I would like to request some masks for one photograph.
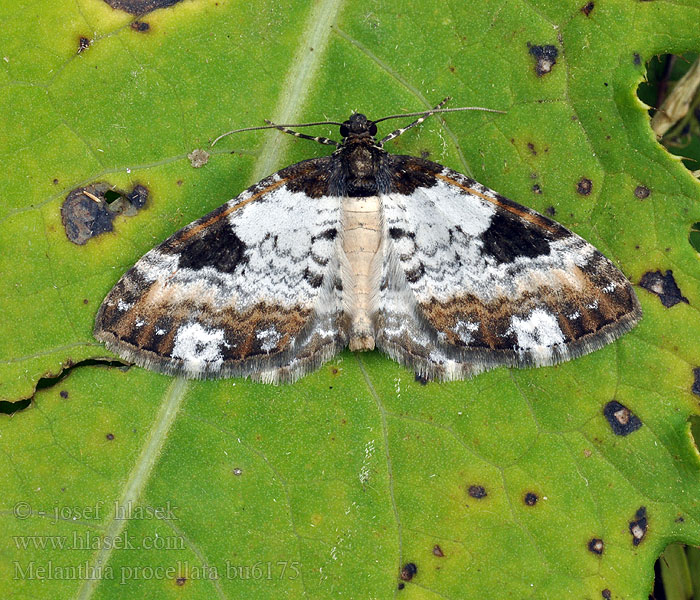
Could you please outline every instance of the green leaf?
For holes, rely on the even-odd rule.
[[[683,544],[672,544],[666,548],[660,559],[661,571],[661,578],[663,582],[665,596],[667,600],[692,600],[693,596],[693,592],[688,561]]]
[[[530,1],[436,4],[428,2],[185,2],[138,17],[149,29],[131,25],[135,17],[95,1],[1,6],[6,35],[0,54],[0,144],[4,158],[0,213],[0,396],[9,402],[32,397],[30,407],[0,422],[0,447],[3,453],[0,564],[3,595],[17,598],[288,597],[602,598],[646,598],[652,584],[654,561],[670,542],[700,544],[698,455],[689,432],[688,417],[699,412],[697,393],[700,285],[698,254],[687,241],[692,224],[700,221],[700,188],[683,166],[656,142],[635,91],[653,54],[698,50],[700,9],[695,3],[600,1],[593,3]],[[274,132],[241,133],[217,144],[207,164],[195,170],[186,156],[224,131],[274,120],[340,119],[359,109],[373,117],[427,108],[449,94],[457,104],[505,109],[508,114],[462,113],[433,119],[394,141],[391,152],[428,155],[539,211],[545,211],[596,245],[637,284],[644,273],[670,270],[686,301],[666,309],[654,293],[637,287],[645,318],[634,331],[598,352],[554,368],[492,371],[465,382],[425,384],[382,354],[343,354],[296,384],[276,387],[235,380],[193,382],[87,362],[56,378],[68,366],[111,356],[90,334],[98,305],[122,273],[152,246],[267,174],[297,160],[328,153],[326,148]],[[128,193],[137,183],[149,190],[145,209],[113,219],[114,230],[77,245],[67,240],[60,209],[71,190],[101,182]],[[602,411],[612,399],[630,409],[643,425],[627,436],[616,436]],[[538,77],[532,47],[552,45],[559,52],[551,71]],[[409,582],[399,578],[407,562],[418,568]],[[577,192],[582,178],[592,182],[590,195]],[[651,191],[644,199],[634,194],[640,185]]]

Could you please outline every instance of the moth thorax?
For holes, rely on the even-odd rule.
[[[376,158],[368,147],[363,145],[357,145],[352,151],[349,162],[350,173],[352,178],[361,179],[365,179],[373,177],[376,172]]]

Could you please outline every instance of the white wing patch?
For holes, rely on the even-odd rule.
[[[497,206],[474,194],[462,193],[453,185],[440,180],[435,187],[419,189],[409,196],[394,194],[383,197],[383,203],[387,237],[391,238],[391,229],[398,229],[408,234],[397,239],[393,246],[395,251],[402,259],[402,266],[406,273],[425,272],[426,277],[410,284],[419,301],[436,300],[447,301],[466,289],[474,290],[485,302],[498,297],[515,298],[524,290],[535,289],[541,281],[543,274],[556,270],[558,276],[575,286],[578,280],[570,275],[575,267],[585,266],[595,251],[594,247],[573,234],[564,239],[551,241],[551,253],[535,257],[519,257],[508,263],[500,263],[484,249],[483,234],[489,229]],[[486,197],[494,197],[495,193],[480,185],[479,190]]]
[[[181,299],[198,297],[210,301],[215,307],[234,306],[243,312],[261,302],[273,303],[286,308],[299,306],[310,307],[316,299],[317,293],[303,274],[309,269],[321,275],[327,262],[336,253],[335,240],[322,237],[324,231],[340,229],[339,199],[324,197],[313,206],[302,193],[293,193],[278,187],[263,201],[254,202],[227,216],[230,227],[246,248],[240,267],[229,273],[221,271],[215,264],[194,269],[180,266],[181,255],[165,253],[154,248],[134,266],[148,283],[167,278],[168,286],[162,293],[175,294]],[[275,220],[268,217],[271,212],[280,214]],[[233,206],[239,202],[237,198],[226,205]]]
[[[187,371],[192,372],[200,372],[205,370],[207,366],[214,369],[220,368],[223,362],[222,348],[225,344],[223,329],[207,329],[198,323],[194,322],[185,324],[178,329],[175,337],[174,346],[171,354],[173,358],[182,360]]]
[[[523,353],[530,351],[537,353],[544,353],[542,359],[546,360],[550,348],[564,344],[564,337],[555,317],[551,314],[541,309],[535,309],[525,318],[521,318],[514,314],[511,320],[511,331],[516,335],[518,352]]]

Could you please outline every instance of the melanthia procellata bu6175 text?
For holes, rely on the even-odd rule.
[[[157,371],[194,378],[244,376],[267,382],[292,381],[314,369],[347,346],[356,351],[379,349],[424,377],[446,380],[461,379],[500,365],[519,367],[552,365],[598,349],[630,330],[642,316],[638,300],[626,277],[592,245],[554,221],[504,197],[472,179],[443,166],[421,158],[388,154],[382,145],[436,112],[459,109],[439,109],[406,115],[420,119],[377,140],[377,122],[355,113],[340,126],[341,142],[296,133],[281,125],[269,125],[295,135],[338,147],[330,156],[302,161],[265,178],[219,208],[182,229],[142,257],[117,283],[99,308],[94,335],[122,358]]]

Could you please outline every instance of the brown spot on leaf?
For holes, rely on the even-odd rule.
[[[404,565],[401,570],[400,575],[400,579],[404,581],[410,581],[417,573],[417,567],[415,563],[409,562]]]
[[[113,220],[117,215],[134,216],[145,204],[148,197],[148,189],[138,184],[128,193],[115,189],[105,182],[98,182],[87,186],[76,188],[68,194],[61,207],[61,214],[63,226],[70,241],[78,245],[83,245],[91,238],[113,230]]]
[[[654,272],[649,271],[642,276],[639,285],[643,288],[659,296],[659,298],[664,307],[669,308],[681,302],[688,303],[688,299],[683,296],[673,276],[672,270],[667,270],[664,275],[658,270]]]
[[[196,149],[187,155],[192,167],[199,168],[205,165],[208,161],[210,157],[210,154],[204,150]]]
[[[693,371],[694,380],[691,388],[691,392],[696,395],[700,396],[700,367],[695,367]]]
[[[113,433],[107,433],[106,436],[105,436],[108,441],[111,441],[115,439],[115,437]]]
[[[586,16],[588,17],[593,10],[595,6],[594,2],[591,1],[586,4],[581,8],[581,12]]]
[[[183,576],[176,578],[175,582],[177,586],[183,586],[186,584],[187,580],[187,578]]]
[[[232,470],[233,474],[237,476],[241,476],[242,474],[242,469],[238,467],[237,467]]]
[[[589,551],[597,555],[602,555],[604,550],[604,543],[602,539],[596,538],[592,538],[588,543],[588,547]]]
[[[589,179],[584,177],[579,180],[577,184],[577,193],[587,196],[591,193],[593,185],[592,181]]]
[[[82,36],[79,37],[78,48],[77,53],[79,54],[83,52],[88,49],[91,44],[91,40],[89,38]]]
[[[64,390],[61,390],[59,393],[60,397],[64,399],[66,399],[70,396],[69,395],[68,391]]]
[[[642,61],[641,62],[641,57],[639,53],[634,53],[633,58],[633,62],[635,66],[640,66]]]
[[[444,553],[439,545],[435,544],[432,551],[433,555],[437,557],[444,557]]]
[[[104,0],[110,7],[136,15],[142,15],[157,9],[171,6],[179,2],[181,0]]]
[[[603,599],[607,600],[611,599],[611,591],[607,588],[602,590],[601,594]]]
[[[468,493],[472,498],[479,499],[484,499],[487,495],[487,491],[483,486],[479,485],[471,485],[468,489]]]
[[[649,188],[643,185],[639,185],[635,188],[634,192],[635,196],[639,199],[644,199],[648,198],[651,192]]]
[[[613,400],[607,403],[604,408],[603,412],[614,434],[620,436],[626,436],[636,431],[642,427],[642,421],[626,407],[618,402]]]
[[[632,536],[632,541],[634,546],[638,546],[642,542],[646,535],[648,528],[648,522],[646,508],[643,506],[636,511],[634,520],[629,522],[629,530]]]
[[[558,56],[558,49],[553,45],[532,45],[529,41],[528,43],[529,53],[535,58],[535,73],[540,77],[550,72],[556,63],[556,59]]]
[[[137,21],[132,22],[130,26],[132,30],[143,33],[149,31],[150,27],[149,23],[137,20]]]
[[[554,206],[550,206],[546,208],[545,211],[549,216],[555,216],[556,212],[556,210]]]
[[[532,142],[528,142],[527,145],[528,150],[534,155],[537,155],[537,152],[535,146]]]
[[[528,506],[533,506],[537,503],[539,499],[538,495],[532,492],[527,492],[524,497],[524,503]]]

